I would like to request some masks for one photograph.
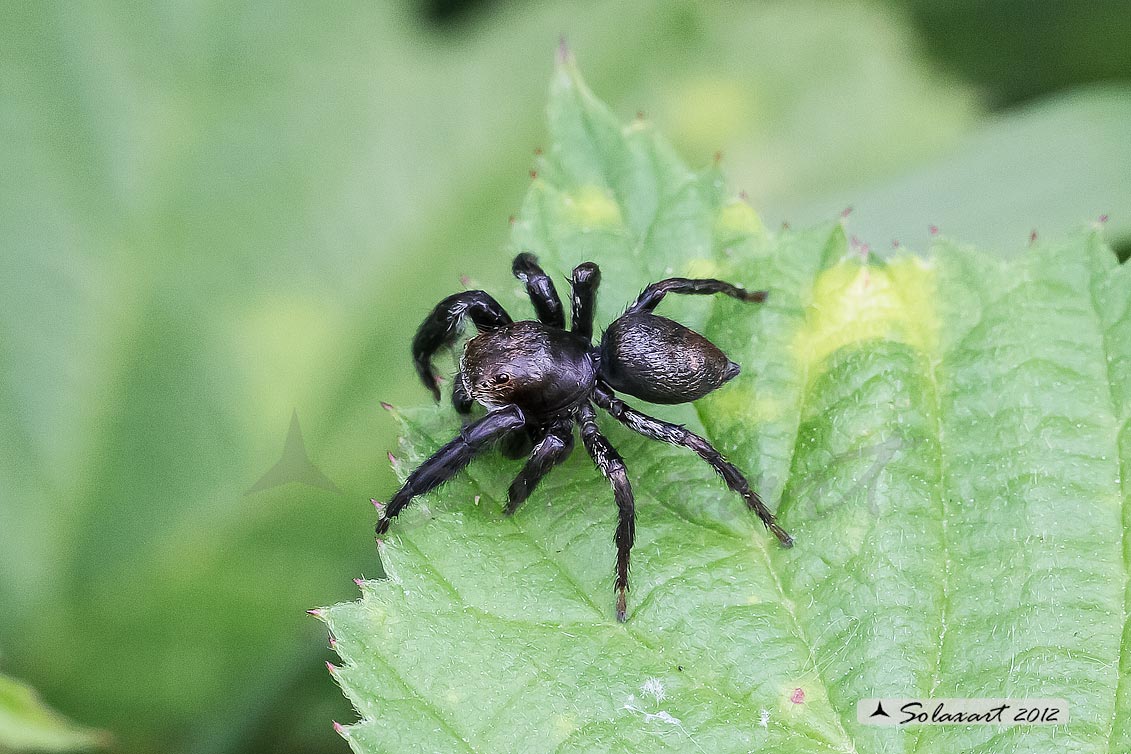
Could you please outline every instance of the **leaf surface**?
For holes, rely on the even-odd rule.
[[[614,504],[608,487],[581,451],[550,476],[513,519],[500,514],[505,490],[520,464],[489,455],[401,515],[380,551],[388,579],[364,582],[362,600],[323,611],[345,664],[333,672],[362,717],[343,731],[355,751],[1048,752],[1117,752],[1131,745],[1128,661],[1123,658],[1127,578],[1125,474],[1131,461],[1131,278],[1096,234],[1085,235],[1002,262],[942,240],[923,258],[903,254],[883,263],[848,241],[840,223],[770,236],[748,205],[728,195],[716,170],[691,172],[644,120],[623,125],[589,92],[568,58],[556,71],[548,109],[552,139],[513,231],[513,247],[534,250],[559,280],[580,260],[597,260],[604,272],[598,315],[605,324],[650,280],[675,275],[724,277],[771,291],[768,304],[664,300],[663,313],[701,327],[745,369],[741,376],[695,406],[708,437],[745,471],[798,541],[783,551],[695,456],[604,423],[627,462],[639,513],[628,623],[613,621]],[[856,723],[856,701],[869,696],[1064,697],[1072,704],[1068,727],[873,728]],[[459,430],[450,408],[402,411],[401,477]],[[676,408],[655,413],[699,424]]]
[[[19,751],[62,752],[106,747],[110,740],[104,732],[80,727],[45,705],[33,688],[22,682],[0,674],[0,752]]]

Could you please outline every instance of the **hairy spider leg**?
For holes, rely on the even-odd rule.
[[[571,278],[572,300],[572,332],[588,339],[592,338],[596,299],[597,292],[601,278],[600,268],[592,262],[584,262],[573,269]]]
[[[508,501],[504,512],[508,515],[512,515],[530,495],[541,480],[556,466],[566,460],[572,451],[574,444],[572,429],[572,422],[563,422],[553,427],[534,447],[529,459],[513,482],[508,490]]]
[[[627,309],[626,313],[652,312],[668,293],[681,294],[710,294],[721,293],[743,301],[752,302],[763,302],[768,295],[766,291],[750,291],[720,280],[712,279],[670,278],[648,285],[634,303]]]
[[[451,346],[462,332],[464,319],[469,318],[480,331],[489,331],[512,323],[511,317],[495,299],[482,290],[473,290],[452,295],[442,300],[420,326],[413,340],[412,350],[415,367],[425,387],[429,389],[438,402],[440,398],[437,376],[431,362],[433,354],[442,347]]]
[[[634,409],[613,395],[611,390],[598,385],[594,393],[595,402],[617,420],[632,430],[648,438],[687,448],[693,451],[720,476],[731,490],[742,496],[749,508],[755,512],[763,523],[785,547],[793,546],[793,539],[778,523],[756,492],[752,490],[744,475],[705,439],[681,426],[657,419]]]
[[[541,323],[561,329],[565,329],[565,318],[562,304],[552,280],[540,267],[535,256],[527,251],[517,255],[513,261],[512,270],[515,277],[524,283],[538,318]]]
[[[463,378],[462,372],[457,371],[453,381],[452,400],[452,404],[457,413],[464,415],[470,414],[473,404],[473,400],[467,391]]]
[[[408,476],[405,482],[385,506],[376,526],[376,535],[380,536],[387,531],[392,519],[415,498],[432,490],[454,477],[478,454],[490,447],[493,441],[505,434],[523,426],[526,422],[526,417],[518,406],[510,405],[492,412],[461,429],[460,434],[437,451]]]
[[[631,550],[635,536],[634,496],[629,482],[625,465],[620,455],[600,432],[596,423],[595,411],[588,402],[580,407],[578,415],[582,439],[588,453],[612,487],[618,510],[618,524],[614,539],[617,550],[617,559],[615,572],[616,616],[619,623],[626,620],[626,596],[629,586],[628,576]]]

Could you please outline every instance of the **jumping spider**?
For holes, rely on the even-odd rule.
[[[650,285],[604,333],[598,347],[592,344],[594,306],[601,273],[596,263],[584,262],[572,271],[572,329],[567,331],[563,307],[551,280],[530,253],[520,253],[513,262],[513,274],[524,283],[539,320],[515,322],[495,299],[481,289],[459,293],[443,299],[421,325],[411,345],[417,373],[436,399],[440,399],[439,380],[430,360],[436,351],[457,341],[465,318],[474,322],[480,334],[466,342],[454,383],[452,402],[458,413],[469,414],[474,401],[485,406],[488,414],[465,425],[458,435],[415,469],[382,511],[375,531],[380,537],[408,502],[451,479],[477,455],[498,441],[505,456],[530,458],[508,490],[507,514],[513,514],[554,466],[566,460],[573,448],[573,425],[579,424],[583,446],[611,485],[620,516],[615,536],[617,555],[615,571],[616,617],[625,621],[629,563],[635,528],[634,499],[623,460],[597,427],[595,407],[600,407],[630,429],[646,437],[691,449],[711,466],[786,547],[793,545],[791,536],[782,529],[740,471],[703,438],[681,427],[638,412],[617,398],[614,389],[656,404],[677,404],[697,400],[736,376],[741,368],[705,337],[678,323],[651,313],[667,294],[724,294],[746,302],[764,302],[766,291],[750,291],[716,279],[670,278]]]

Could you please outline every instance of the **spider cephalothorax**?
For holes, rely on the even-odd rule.
[[[599,407],[629,428],[649,438],[691,449],[712,467],[786,547],[793,539],[782,529],[740,471],[703,438],[681,427],[638,412],[616,397],[614,389],[653,403],[675,404],[697,400],[736,376],[740,370],[713,343],[689,328],[652,313],[666,294],[724,294],[749,303],[765,301],[765,291],[750,292],[720,280],[673,278],[650,284],[622,316],[609,325],[597,347],[592,342],[594,304],[601,273],[595,264],[585,263],[572,270],[572,329],[567,330],[562,305],[553,284],[532,255],[524,252],[514,259],[513,273],[525,284],[539,320],[515,322],[490,295],[479,289],[453,295],[441,301],[419,328],[412,347],[417,372],[438,401],[439,381],[430,359],[437,350],[455,343],[467,318],[475,324],[480,334],[466,342],[451,397],[456,410],[467,415],[476,401],[488,409],[487,415],[466,425],[457,436],[414,470],[384,508],[376,527],[378,536],[387,531],[392,519],[415,497],[426,493],[453,477],[478,454],[497,442],[509,457],[530,456],[509,490],[506,514],[512,514],[553,467],[565,460],[573,449],[573,427],[578,424],[584,447],[612,487],[619,514],[615,538],[617,553],[615,580],[617,620],[625,621],[629,563],[635,528],[634,499],[623,460],[597,427],[595,408]]]

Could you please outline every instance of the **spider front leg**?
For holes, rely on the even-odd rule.
[[[695,452],[717,472],[731,490],[742,496],[749,508],[755,512],[763,523],[786,548],[793,546],[793,538],[783,529],[758,495],[750,487],[744,475],[705,439],[679,425],[669,423],[647,415],[632,408],[614,396],[610,390],[599,386],[594,393],[594,398],[598,405],[627,427],[648,438],[687,448]]]
[[[588,339],[592,338],[596,299],[596,295],[601,279],[600,267],[591,262],[585,262],[574,268],[571,278],[572,300],[572,332]]]
[[[599,431],[593,407],[586,402],[579,410],[579,415],[582,439],[588,453],[612,487],[618,510],[618,524],[615,535],[617,558],[615,574],[616,616],[619,623],[626,620],[626,596],[629,586],[628,579],[630,552],[634,542],[635,528],[634,496],[628,479],[625,465],[619,454]]]
[[[565,325],[563,307],[552,280],[538,264],[535,256],[526,251],[516,256],[513,262],[512,269],[514,276],[524,283],[539,320],[544,324],[563,329]]]
[[[625,313],[652,312],[668,293],[683,294],[710,294],[721,293],[746,302],[763,302],[768,295],[766,291],[749,291],[721,280],[709,279],[669,278],[649,285]]]
[[[453,380],[452,399],[453,408],[461,415],[469,415],[473,406],[473,400],[469,394],[464,380],[462,372],[457,372]]]
[[[534,447],[527,462],[508,490],[508,501],[504,512],[508,515],[513,515],[520,506],[530,495],[541,480],[557,465],[566,460],[572,451],[574,442],[571,423],[563,423],[552,428]]]
[[[465,317],[470,319],[480,331],[489,331],[512,323],[511,317],[493,297],[481,290],[473,290],[452,295],[441,301],[419,327],[412,344],[413,359],[417,372],[425,386],[431,391],[436,400],[440,399],[437,376],[431,362],[433,354],[442,347],[451,346],[460,335]]]
[[[410,474],[402,486],[393,496],[383,510],[376,526],[376,533],[378,537],[387,531],[393,518],[416,497],[425,494],[449,480],[465,467],[474,457],[487,448],[498,438],[525,425],[526,417],[517,406],[511,405],[492,412],[461,429],[460,434],[437,451]]]

